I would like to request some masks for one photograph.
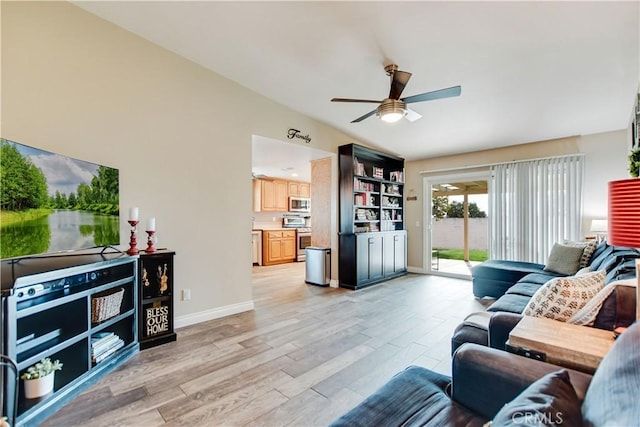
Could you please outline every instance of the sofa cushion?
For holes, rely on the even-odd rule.
[[[640,405],[638,405],[637,394],[640,389],[640,330],[640,324],[636,323],[632,325],[618,338],[616,343],[599,365],[588,388],[582,407],[582,413],[586,425],[601,426],[636,426],[640,417]]]
[[[590,261],[589,263],[590,265],[595,258],[596,258],[609,246],[606,241],[604,241],[600,242],[596,247],[593,253]]]
[[[620,262],[613,267],[607,274],[605,281],[607,284],[616,281],[620,280],[629,279],[636,277],[636,259],[627,259]]]
[[[511,281],[514,283],[529,273],[533,273],[540,272],[544,269],[544,265],[535,263],[504,260],[489,260],[475,266],[471,269],[473,277],[497,279],[504,281]]]
[[[508,312],[512,313],[521,314],[524,310],[531,298],[531,297],[523,295],[515,294],[505,294],[488,307],[486,311],[495,312],[501,311],[504,312]]]
[[[565,275],[574,275],[580,268],[580,262],[586,245],[579,245],[555,243],[552,248],[545,266],[543,270]]]
[[[330,426],[360,426],[365,427],[387,425],[429,425],[433,426],[448,425],[482,426],[486,420],[451,400],[444,390],[450,383],[450,378],[421,367],[411,366],[396,375],[383,386],[354,408],[333,422]]]
[[[568,372],[563,369],[546,375],[534,382],[529,386],[513,400],[500,409],[492,421],[492,426],[520,426],[524,425],[547,426],[582,426],[581,403],[570,380]]]
[[[543,317],[560,321],[567,321],[590,300],[604,287],[605,271],[598,271],[579,276],[553,279],[544,285],[533,295],[523,311],[523,314],[536,317]]]
[[[473,281],[473,294],[477,297],[483,297],[488,296],[497,298],[503,295],[515,283],[523,277],[531,273],[543,273],[544,265],[535,263],[504,260],[489,260],[475,266],[471,269]],[[544,273],[548,274],[559,275],[552,273]]]
[[[592,271],[596,271],[599,270],[602,263],[609,256],[613,253],[614,247],[612,246],[605,246],[598,254],[598,249],[594,254],[589,265]]]
[[[546,281],[543,283],[533,283],[525,281],[523,279],[508,289],[505,295],[511,294],[527,296],[532,297],[537,291]]]

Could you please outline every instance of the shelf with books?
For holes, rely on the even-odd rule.
[[[340,286],[356,289],[402,274],[406,274],[406,232],[404,228],[404,159],[355,144],[339,146],[340,190],[340,251],[339,278]]]
[[[121,348],[125,346],[125,341],[118,335],[113,332],[100,332],[92,335],[91,340],[91,360],[94,365],[99,363],[105,360]]]

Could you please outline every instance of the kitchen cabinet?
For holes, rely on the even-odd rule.
[[[286,212],[288,209],[288,181],[277,179],[256,179],[254,182],[254,211],[259,212]]]
[[[309,183],[293,181],[288,181],[288,193],[289,197],[301,197],[310,198],[310,185]]]
[[[269,265],[293,262],[296,257],[296,234],[295,230],[263,230],[263,265]]]

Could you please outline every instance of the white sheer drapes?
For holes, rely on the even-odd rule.
[[[581,226],[584,159],[584,155],[575,155],[495,165],[491,167],[492,176],[489,188],[489,204],[490,208],[489,235],[490,259],[502,259],[535,262],[544,264],[554,243],[565,240],[579,240]]]

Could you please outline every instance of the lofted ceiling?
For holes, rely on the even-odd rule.
[[[78,6],[282,104],[340,130],[358,140],[412,160],[570,136],[626,129],[629,124],[640,77],[640,3],[636,1],[618,2],[465,2],[443,1],[312,2],[116,1],[73,1]],[[411,108],[423,116],[419,121],[388,124],[373,116],[357,124],[350,121],[374,109],[376,104],[331,104],[331,97],[382,99],[389,94],[389,80],[382,67],[391,62],[413,74],[403,93],[403,97],[461,84],[463,93],[458,97],[411,104]]]

